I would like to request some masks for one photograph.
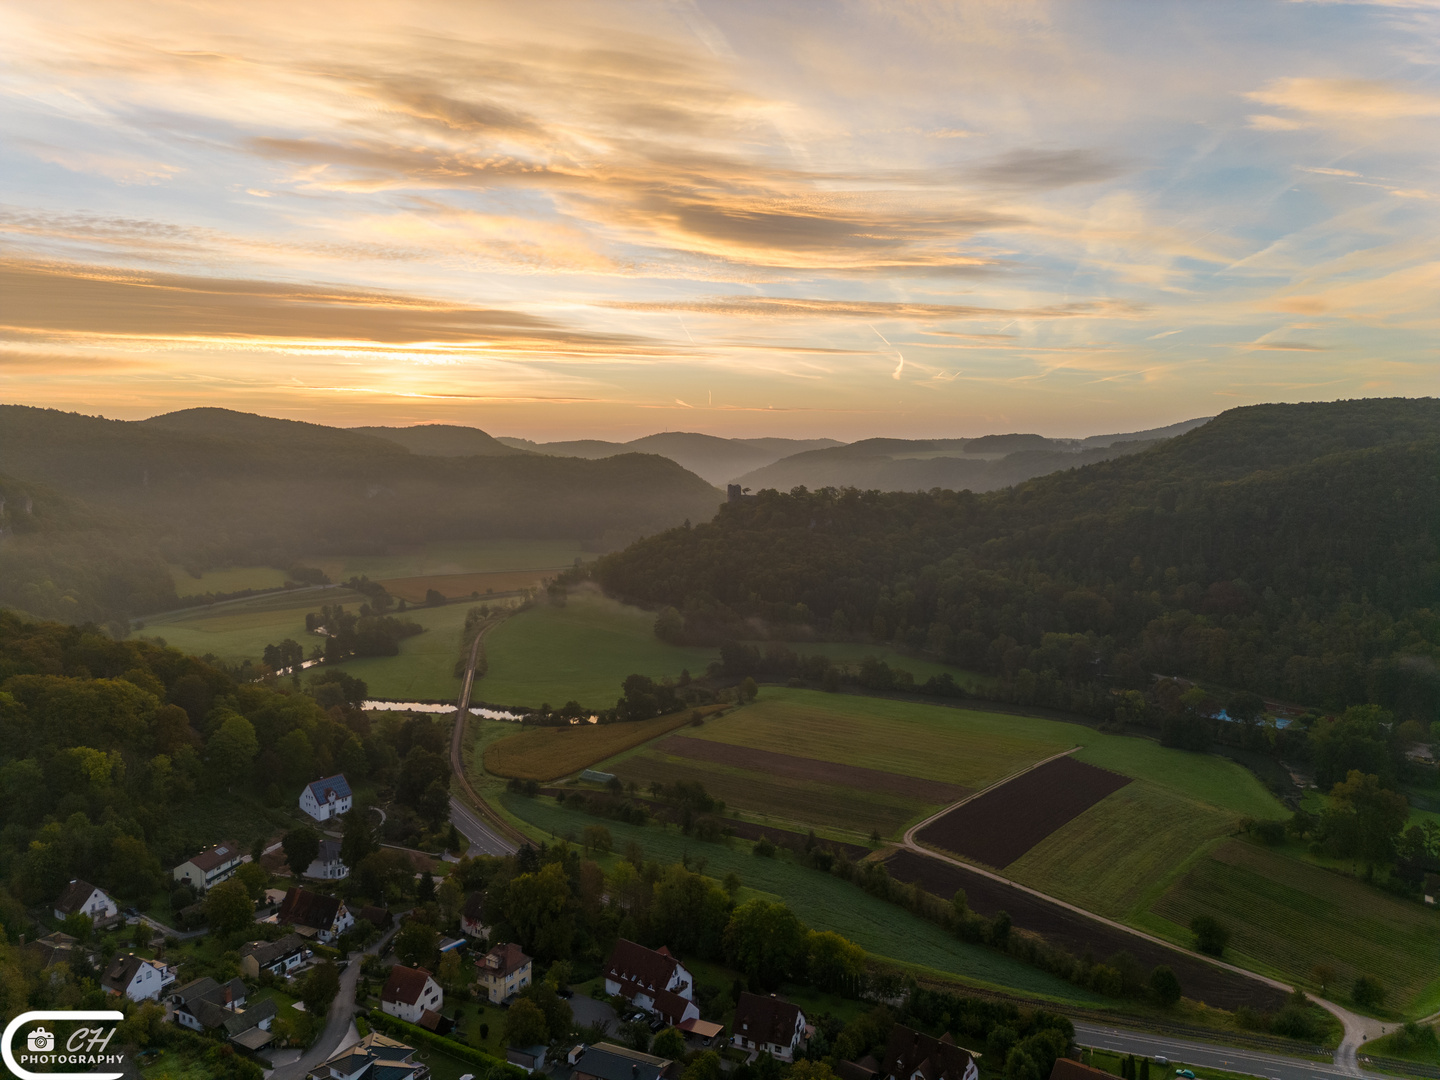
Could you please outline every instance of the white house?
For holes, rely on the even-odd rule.
[[[132,953],[114,958],[102,978],[102,984],[107,991],[124,996],[135,1002],[158,999],[164,987],[174,982],[176,978],[175,969],[168,967],[162,962],[137,956]]]
[[[185,862],[176,866],[171,874],[176,882],[189,884],[202,893],[214,885],[232,876],[244,862],[249,861],[249,856],[242,853],[238,845],[229,841],[211,846]]]
[[[304,873],[305,877],[322,880],[339,880],[348,876],[349,869],[340,859],[341,842],[333,839],[325,838],[320,841],[319,853]]]
[[[426,1011],[438,1014],[443,1003],[443,991],[428,970],[395,965],[391,971],[381,995],[382,1010],[386,1013],[411,1023],[420,1024]]]
[[[461,913],[460,924],[463,933],[468,936],[483,939],[490,937],[491,929],[484,924],[484,911],[485,893],[476,891],[469,894]]]
[[[62,920],[73,914],[82,913],[90,917],[93,923],[100,924],[117,917],[119,912],[117,904],[102,890],[82,880],[73,879],[62,891],[55,903],[54,914],[56,918]]]
[[[275,917],[277,924],[294,926],[304,936],[312,936],[324,943],[330,942],[353,927],[355,920],[340,898],[315,893],[301,887],[292,887],[287,893]]]
[[[299,807],[317,821],[325,821],[348,812],[353,804],[352,790],[342,773],[309,783],[302,792],[299,799]]]
[[[246,1000],[247,992],[243,981],[236,977],[223,984],[206,975],[175,988],[170,994],[171,1014],[175,1022],[194,1031],[202,1032],[222,1026],[228,1018],[227,1013],[235,1013],[242,1010]]]
[[[762,996],[743,991],[736,1006],[732,1028],[732,1045],[741,1050],[758,1050],[783,1061],[792,1062],[806,1035],[806,1019],[802,1011],[795,1005],[773,996]]]
[[[311,952],[307,947],[304,939],[297,934],[290,933],[275,941],[255,941],[247,943],[240,948],[240,966],[242,973],[252,978],[258,978],[262,971],[285,977],[304,961]]]
[[[625,939],[619,939],[603,971],[605,989],[608,994],[621,996],[638,1009],[651,1014],[676,1027],[686,1019],[699,1019],[699,1010],[693,1000],[693,975],[665,948],[652,950]]]

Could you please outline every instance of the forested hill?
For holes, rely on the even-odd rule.
[[[360,553],[431,541],[493,537],[581,539],[603,549],[690,519],[709,519],[720,501],[720,492],[665,457],[634,453],[595,462],[535,455],[430,457],[367,434],[216,409],[191,410],[135,423],[15,406],[0,406],[0,461],[19,497],[8,500],[0,522],[0,601],[46,617],[104,621],[155,609],[154,587],[168,578],[163,559],[197,568],[235,563],[287,566],[309,554]],[[77,518],[73,528],[59,521],[61,510]],[[25,493],[43,512],[23,507]]]
[[[1135,454],[990,493],[769,492],[726,506],[711,524],[661,533],[599,562],[594,574],[609,591],[632,601],[680,608],[691,637],[753,636],[742,620],[765,618],[779,636],[865,637],[895,642],[1032,687],[1033,699],[1067,703],[1117,687],[1148,687],[1152,673],[1185,675],[1305,703],[1330,706],[1371,701],[1431,720],[1440,704],[1440,547],[1440,402],[1427,399],[1260,406],[1232,410],[1190,433]]]

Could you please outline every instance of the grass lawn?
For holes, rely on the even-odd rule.
[[[812,826],[823,831],[845,834],[851,841],[865,843],[875,830],[882,836],[896,835],[906,823],[919,819],[933,805],[890,793],[860,790],[813,781],[778,779],[763,772],[666,755],[654,749],[601,766],[607,771],[614,771],[622,780],[638,782],[645,789],[653,780],[668,784],[683,780],[703,784],[707,792],[759,821],[802,832]],[[690,735],[692,730],[686,728],[680,734]]]
[[[1106,1000],[987,948],[961,941],[899,907],[871,897],[857,887],[783,858],[765,859],[752,854],[749,844],[737,843],[732,847],[695,841],[673,827],[631,826],[570,811],[545,798],[529,798],[506,794],[501,800],[508,810],[541,835],[578,836],[587,824],[605,824],[620,851],[632,841],[640,845],[647,857],[669,864],[688,856],[694,868],[697,858],[705,860],[704,872],[719,878],[733,870],[748,888],[784,900],[807,925],[814,929],[835,931],[879,957],[930,969],[963,981],[1104,1008]]]
[[[1027,765],[1075,745],[1083,728],[1046,722],[933,705],[813,691],[766,687],[754,703],[698,730],[700,738],[951,783],[975,789],[982,788]]]
[[[1062,725],[1076,731],[1076,740],[1083,748],[1074,755],[1079,760],[1160,785],[1178,795],[1244,816],[1260,819],[1281,819],[1289,816],[1288,811],[1251,772],[1233,761],[1218,755],[1164,748],[1156,741],[1135,736],[1109,735],[1075,725]]]
[[[337,583],[361,574],[375,580],[436,575],[565,568],[583,555],[579,542],[512,539],[463,542],[441,542],[419,545],[402,553],[386,555],[352,555],[310,556],[298,560],[304,565],[320,567]]]
[[[299,642],[307,653],[323,639],[305,630],[305,614],[319,609],[322,605],[339,603],[354,608],[364,601],[363,595],[347,589],[274,594],[179,615],[163,621],[147,621],[142,635],[161,637],[171,646],[196,655],[211,653],[231,663],[248,658],[259,662],[266,644],[277,644],[288,637]]]
[[[484,751],[484,768],[498,776],[547,781],[561,778],[690,723],[690,710],[641,722],[534,728],[494,741]]]
[[[1359,1049],[1359,1054],[1388,1057],[1440,1067],[1440,1045],[1428,1039],[1419,1044],[1401,1030],[1363,1044]]]
[[[476,681],[473,699],[493,704],[535,707],[545,702],[557,707],[572,699],[593,709],[610,708],[620,696],[623,679],[633,672],[653,677],[678,676],[683,668],[698,674],[719,655],[716,649],[672,646],[660,641],[653,635],[654,614],[607,599],[592,589],[573,592],[564,608],[543,603],[509,618],[485,637],[488,673]]]
[[[202,596],[208,593],[231,593],[246,590],[276,589],[283,586],[287,576],[284,571],[270,567],[233,567],[204,571],[198,579],[179,566],[170,567],[177,595],[183,598],[191,596]]]
[[[401,640],[399,655],[391,657],[351,658],[341,666],[345,672],[366,682],[370,697],[398,701],[425,699],[453,700],[459,696],[462,681],[454,675],[455,664],[461,655],[461,633],[467,613],[474,604],[454,603],[431,608],[411,608],[398,616],[425,626],[425,633]]]
[[[1247,842],[1228,841],[1191,867],[1139,921],[1145,928],[1189,945],[1188,925],[1197,914],[1210,914],[1231,929],[1230,960],[1258,971],[1274,974],[1318,991],[1312,972],[1317,964],[1331,965],[1339,975],[1329,992],[1342,1002],[1357,975],[1370,974],[1379,980],[1386,990],[1388,1007],[1408,1015],[1423,1015],[1439,1007],[1440,913],[1383,893],[1365,883]]]
[[[1136,781],[1116,791],[1057,830],[1005,869],[1005,876],[1108,917],[1125,920],[1142,911],[1207,842],[1234,831],[1236,815],[1184,797],[1147,781]]]

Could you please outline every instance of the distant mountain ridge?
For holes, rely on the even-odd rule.
[[[416,454],[448,457],[481,456],[505,457],[528,453],[525,449],[511,446],[496,439],[479,428],[439,424],[426,424],[407,427],[392,427],[374,426],[353,428],[349,430],[397,443]]]
[[[1057,439],[1029,433],[994,434],[970,439],[907,440],[883,438],[795,454],[741,476],[733,482],[750,490],[834,487],[889,491],[914,491],[940,488],[980,492],[996,490],[1059,470],[1083,466],[1134,452],[1206,424],[1210,418],[1198,418],[1160,428],[1080,439]]]
[[[570,456],[597,459],[633,452],[658,454],[672,460],[714,484],[724,484],[745,473],[799,452],[844,445],[833,439],[795,439],[773,438],[738,439],[686,432],[664,432],[621,443],[598,440],[580,440],[544,443],[510,437],[499,437],[497,441],[513,448],[554,456]]]

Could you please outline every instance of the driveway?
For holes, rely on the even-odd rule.
[[[340,975],[340,989],[330,1007],[323,1032],[311,1047],[302,1054],[298,1061],[278,1065],[269,1075],[269,1080],[302,1080],[308,1073],[321,1065],[338,1051],[351,1030],[355,1011],[355,996],[360,974],[362,955],[377,955],[385,948],[398,929],[398,924],[362,953],[356,952],[349,953],[350,964]]]
[[[599,1001],[577,992],[569,1001],[574,1015],[574,1020],[576,1028],[584,1028],[596,1023],[602,1024],[606,1033],[613,1033],[618,1023],[618,1017],[613,1007],[607,1002]]]

